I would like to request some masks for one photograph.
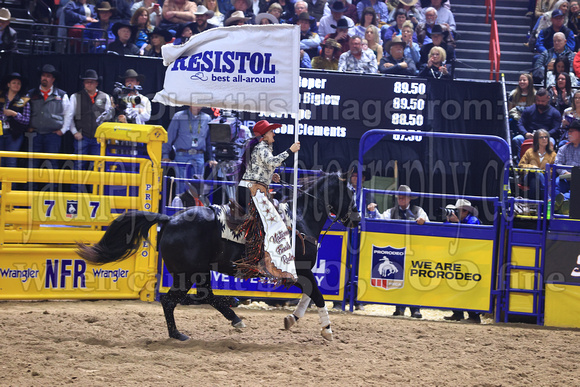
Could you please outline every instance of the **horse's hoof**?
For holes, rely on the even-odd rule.
[[[284,326],[285,330],[289,330],[291,327],[295,325],[297,321],[296,320],[295,316],[292,314],[288,314],[284,319]]]
[[[331,341],[333,340],[333,335],[330,326],[324,328],[322,328],[321,333],[321,334],[324,339]]]
[[[236,322],[232,322],[232,326],[235,328],[239,329],[246,328],[246,326],[244,322],[240,318],[240,320]]]
[[[186,335],[179,332],[175,332],[171,334],[170,333],[170,338],[176,339],[180,341],[185,341],[189,340],[190,337]]]

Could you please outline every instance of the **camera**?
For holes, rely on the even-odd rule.
[[[141,86],[136,85],[132,87],[128,87],[117,81],[114,85],[114,89],[112,94],[115,107],[115,117],[126,113],[125,111],[129,105],[137,105],[141,103],[141,97],[138,95],[131,95],[132,92],[142,90]]]
[[[442,212],[442,218],[447,219],[445,218],[452,216],[454,213],[457,217],[458,216],[458,212],[456,208],[441,208]]]

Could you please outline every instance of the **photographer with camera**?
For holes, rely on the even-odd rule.
[[[144,75],[138,73],[133,69],[127,69],[123,76],[118,77],[123,83],[115,82],[115,88],[113,92],[113,98],[116,110],[115,114],[117,122],[126,123],[144,124],[151,118],[151,102],[146,96],[139,94],[142,89],[141,84],[145,79]]]
[[[471,202],[465,199],[458,199],[454,205],[447,205],[443,210],[443,214],[447,221],[444,223],[457,223],[475,225],[480,225],[481,221],[477,218],[479,210],[471,205]],[[444,320],[455,321],[460,321],[464,319],[464,310],[452,310],[453,314],[450,316],[444,316]],[[479,313],[468,311],[468,319],[465,321],[480,324],[481,320]]]

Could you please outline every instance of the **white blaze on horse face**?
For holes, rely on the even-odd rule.
[[[575,267],[572,271],[571,276],[574,277],[580,277],[580,269],[579,267]],[[580,265],[580,254],[577,258],[577,265]]]

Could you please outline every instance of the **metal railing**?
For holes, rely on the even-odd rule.
[[[499,38],[497,22],[495,19],[495,0],[486,0],[486,23],[491,23],[490,40],[489,52],[490,70],[490,80],[493,80],[495,74],[495,80],[499,82],[500,66],[500,60],[501,54],[499,42]]]

